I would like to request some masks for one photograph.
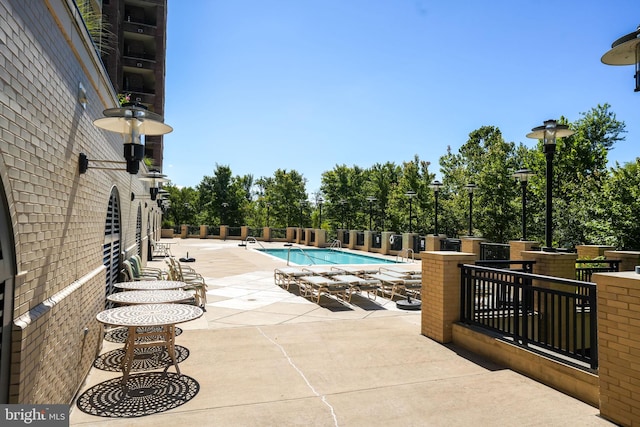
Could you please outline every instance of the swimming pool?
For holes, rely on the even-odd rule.
[[[395,264],[396,262],[391,260],[332,249],[304,249],[294,247],[283,249],[257,249],[262,252],[284,260],[288,259],[290,263],[301,265],[322,265],[345,264]]]

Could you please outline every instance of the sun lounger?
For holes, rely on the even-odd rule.
[[[380,290],[381,282],[376,279],[368,279],[364,278],[351,274],[338,274],[331,277],[336,280],[342,281],[348,284],[350,288],[348,298],[349,302],[351,301],[351,297],[353,293],[359,293],[366,292],[369,297],[372,293],[374,296],[374,300],[376,299],[379,288]]]
[[[379,270],[380,273],[390,275],[407,279],[421,279],[422,274],[420,270],[415,269],[392,266],[394,267],[380,267]]]
[[[309,276],[313,274],[312,272],[298,267],[284,267],[280,268],[276,268],[274,271],[274,280],[277,285],[283,288],[288,290],[291,283],[296,282],[297,283],[299,278],[305,276]]]
[[[336,266],[331,267],[331,269],[345,273],[358,275],[369,274],[373,274],[378,272],[378,268],[363,266],[352,266],[342,265],[338,267]]]
[[[317,298],[316,302],[319,303],[322,294],[332,295],[340,297],[345,300],[348,300],[348,295],[347,294],[350,288],[346,282],[336,280],[331,277],[316,275],[310,275],[306,276],[302,276],[297,278],[301,293],[305,297],[312,296],[316,296]]]
[[[364,277],[370,279],[376,279],[381,281],[381,291],[390,294],[390,299],[393,299],[394,295],[400,295],[403,293],[410,292],[417,296],[421,288],[422,280],[420,279],[405,278],[394,275],[379,272],[377,273],[364,275]]]
[[[409,275],[421,275],[422,271],[419,265],[413,264],[394,264],[396,265],[385,266],[381,266],[378,270],[383,273],[391,272]]]

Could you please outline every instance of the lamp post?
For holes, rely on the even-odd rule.
[[[377,200],[374,196],[369,196],[365,199],[369,202],[369,229],[371,232],[372,228],[372,208],[373,202]]]
[[[299,217],[300,222],[299,227],[302,228],[303,228],[303,206],[305,202],[304,198],[299,200],[300,210],[300,219]]]
[[[428,187],[434,191],[435,201],[435,212],[434,235],[438,236],[438,197],[440,189],[443,185],[440,181],[436,180],[434,180]]]
[[[344,231],[345,227],[345,219],[346,211],[345,213],[346,208],[345,207],[347,202],[345,199],[341,199],[339,202],[342,207],[342,228]]]
[[[526,209],[527,187],[529,177],[535,175],[531,170],[524,168],[516,171],[512,176],[520,181],[521,185],[522,193],[522,235],[521,240],[526,242]]]
[[[474,183],[469,183],[464,186],[464,187],[467,191],[469,195],[469,225],[468,236],[473,236],[472,218],[473,212],[473,196],[474,192],[477,188],[477,185]]]
[[[266,216],[266,227],[269,227],[270,212],[270,208],[271,204],[270,202],[266,202],[266,207],[267,211]]]
[[[220,205],[222,206],[221,225],[226,225],[226,208],[230,205],[226,202],[224,202]]]
[[[601,60],[604,64],[611,65],[635,65],[635,82],[636,86],[634,91],[636,92],[640,91],[640,25],[637,30],[618,39],[612,43],[612,49],[607,52],[602,56]]]
[[[410,189],[405,194],[409,199],[409,233],[412,233],[412,199],[417,195],[416,192]]]
[[[545,244],[548,249],[552,248],[552,234],[553,230],[552,217],[552,195],[553,173],[553,160],[556,148],[556,138],[569,136],[575,133],[569,129],[567,125],[558,125],[556,120],[546,120],[543,125],[532,129],[532,132],[526,135],[528,138],[537,139],[543,139],[544,143],[543,151],[546,158],[546,208],[545,231]]]
[[[322,205],[324,201],[324,200],[321,195],[317,198],[317,202],[319,209],[319,229],[322,229]]]

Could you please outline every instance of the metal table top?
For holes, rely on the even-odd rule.
[[[96,317],[98,321],[104,324],[116,326],[135,327],[158,326],[172,325],[190,321],[198,318],[203,315],[203,310],[196,306],[181,304],[138,304],[119,307],[102,311]]]
[[[146,290],[119,292],[108,296],[106,300],[119,304],[125,304],[129,305],[138,304],[149,304],[172,303],[177,303],[187,301],[193,298],[193,295],[183,290],[178,289],[176,290]]]
[[[115,283],[114,287],[121,289],[130,290],[171,290],[180,289],[186,286],[185,282],[177,281],[155,280],[149,280],[147,281],[139,281],[127,282]]]

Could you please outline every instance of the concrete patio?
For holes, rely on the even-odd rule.
[[[599,416],[599,410],[510,370],[501,367],[452,346],[443,346],[420,334],[421,313],[397,310],[394,302],[380,297],[373,302],[365,296],[354,296],[350,305],[324,296],[318,305],[297,295],[295,285],[288,291],[274,285],[273,269],[287,264],[254,251],[255,245],[240,248],[237,241],[189,239],[162,239],[174,243],[170,249],[176,257],[190,256],[197,260],[191,264],[209,283],[207,311],[200,319],[179,326],[183,331],[176,339],[176,345],[188,349],[188,355],[180,364],[182,374],[192,378],[200,388],[190,401],[167,411],[134,418],[110,418],[86,414],[73,403],[69,424],[77,426],[155,426],[160,425],[247,426],[432,426],[612,425]],[[120,377],[121,373],[93,368],[80,394],[95,385]],[[105,341],[101,353],[120,348],[121,344]],[[149,266],[165,267],[164,261],[157,257]],[[282,247],[282,243],[265,244],[265,246]]]

